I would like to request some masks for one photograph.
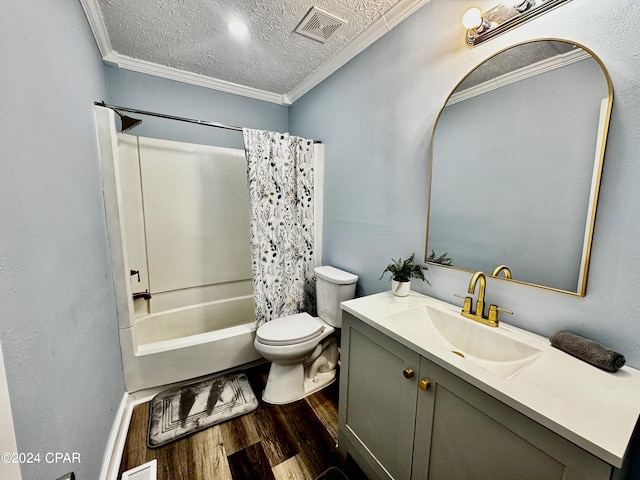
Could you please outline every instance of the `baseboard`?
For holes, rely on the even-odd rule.
[[[124,394],[114,420],[111,431],[105,450],[100,476],[100,480],[118,480],[117,477],[128,430],[134,405],[131,396],[128,392],[124,392]]]

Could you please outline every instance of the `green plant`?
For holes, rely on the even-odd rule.
[[[447,253],[447,252],[437,257],[433,249],[432,252],[427,258],[427,262],[435,263],[443,265],[450,266],[452,265],[452,258],[446,257]]]
[[[407,282],[412,278],[416,278],[425,281],[430,284],[428,280],[424,277],[423,270],[427,268],[413,263],[415,254],[415,253],[408,258],[404,260],[400,258],[396,260],[392,259],[392,263],[387,266],[379,279],[383,278],[386,272],[391,272],[391,279],[400,282]]]

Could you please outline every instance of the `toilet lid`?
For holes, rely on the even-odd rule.
[[[302,313],[279,318],[266,323],[259,327],[256,333],[257,340],[266,345],[291,345],[304,342],[312,339],[321,335],[324,330],[325,325],[307,313]]]

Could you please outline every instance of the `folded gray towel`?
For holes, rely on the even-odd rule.
[[[577,358],[597,367],[610,372],[615,372],[624,365],[626,361],[623,355],[608,348],[596,342],[567,331],[557,331],[550,338],[551,345]]]

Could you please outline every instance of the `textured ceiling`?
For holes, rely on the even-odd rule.
[[[94,3],[94,11],[99,12],[110,47],[119,55],[216,79],[263,91],[285,94],[293,89],[351,42],[397,3],[407,3],[406,0],[268,0],[85,0],[82,5]],[[325,44],[295,33],[294,29],[313,5],[346,21]],[[228,33],[227,22],[242,19],[249,27],[248,37],[242,39],[235,38]],[[95,37],[100,41],[92,22]],[[421,3],[413,0],[408,3]]]

